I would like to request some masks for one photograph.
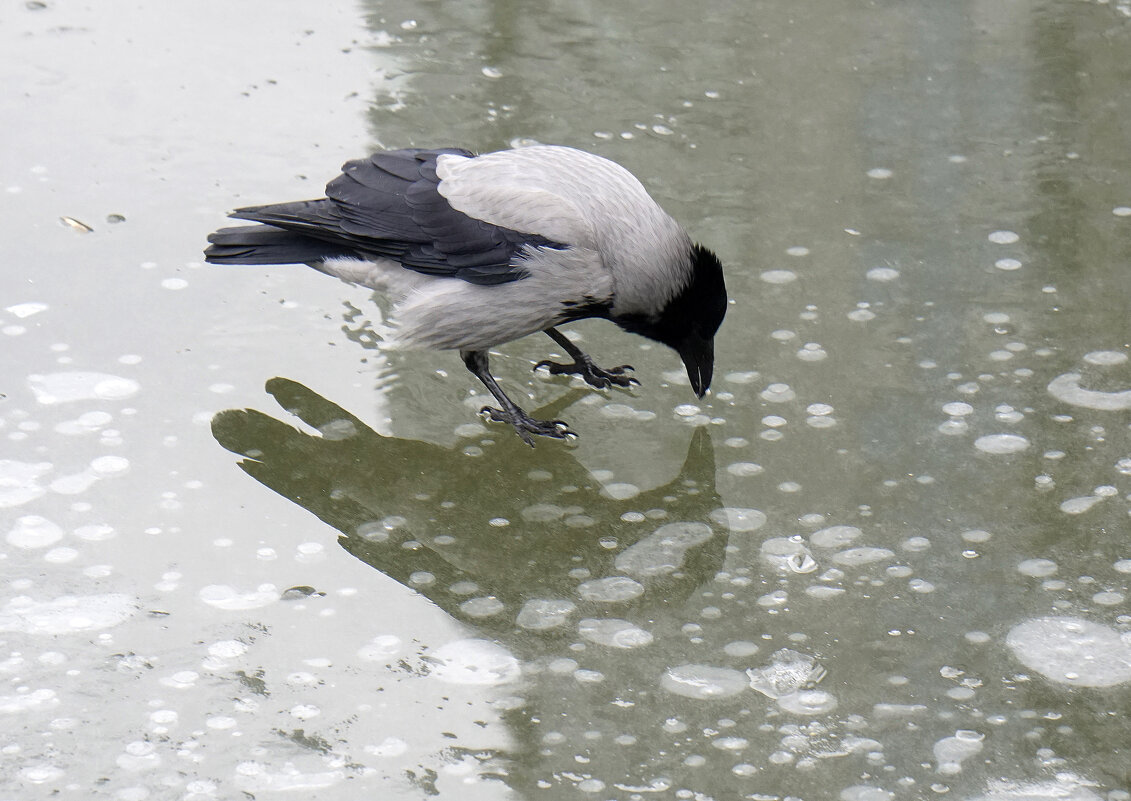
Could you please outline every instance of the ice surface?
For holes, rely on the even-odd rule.
[[[748,685],[748,681],[742,672],[733,669],[699,664],[686,664],[667,669],[661,678],[660,684],[664,689],[677,695],[700,700],[723,698],[735,695],[743,691]]]
[[[1006,643],[1017,659],[1027,667],[1040,673],[1052,681],[1076,686],[1097,687],[1109,687],[1131,682],[1131,637],[1121,634],[1113,628],[1076,617],[1043,617],[1025,621],[1014,626],[1007,635]]]
[[[615,563],[617,569],[634,576],[645,577],[670,573],[682,566],[687,550],[706,542],[713,534],[712,529],[704,523],[688,522],[674,522],[663,525],[650,535],[633,544],[616,556]]]
[[[109,374],[94,372],[73,371],[47,374],[36,374],[28,376],[28,384],[39,403],[49,405],[84,400],[123,400],[131,397],[139,391],[140,387],[137,381]]]
[[[74,596],[63,596],[47,601],[36,601],[26,596],[19,596],[12,599],[0,610],[0,631],[7,631],[38,635],[62,635],[101,630],[121,624],[137,612],[137,604],[135,599],[123,594],[109,593],[98,595]]]
[[[488,640],[473,638],[447,643],[431,653],[433,664],[431,675],[445,683],[467,685],[502,685],[517,680],[522,672],[518,661],[506,648]]]

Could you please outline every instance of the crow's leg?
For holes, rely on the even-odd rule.
[[[526,443],[534,447],[533,435],[561,438],[577,436],[562,420],[544,421],[533,419],[506,395],[489,371],[487,351],[473,351],[461,350],[460,355],[468,369],[482,382],[502,407],[498,409],[488,406],[481,408],[481,413],[487,414],[492,421],[509,423]]]
[[[559,344],[574,361],[569,364],[556,363],[550,360],[544,360],[535,365],[534,371],[545,366],[551,374],[577,374],[593,387],[603,389],[615,385],[622,387],[629,387],[640,382],[625,373],[634,369],[630,364],[607,369],[597,366],[590,357],[576,346],[564,335],[555,328],[551,327],[545,330],[546,334]]]

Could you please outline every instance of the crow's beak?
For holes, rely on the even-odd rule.
[[[713,338],[705,339],[696,335],[691,335],[678,347],[678,352],[685,365],[691,386],[697,397],[702,398],[709,387],[713,376]]]

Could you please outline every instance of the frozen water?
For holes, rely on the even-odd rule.
[[[586,601],[609,602],[620,602],[630,600],[643,594],[644,588],[642,584],[626,576],[611,576],[582,582],[577,589],[579,597]]]
[[[577,607],[570,601],[559,599],[532,599],[524,603],[516,618],[517,625],[527,630],[545,630],[557,627],[565,624]]]
[[[35,514],[19,517],[14,528],[9,531],[6,537],[7,542],[12,546],[23,549],[35,549],[47,547],[62,539],[63,531],[57,524]]]
[[[840,548],[855,542],[863,533],[858,527],[845,525],[837,525],[818,530],[809,535],[809,541],[812,546],[820,548]]]
[[[1070,371],[1055,378],[1047,385],[1048,392],[1056,399],[1073,406],[1103,411],[1122,411],[1131,409],[1131,389],[1116,391],[1103,391],[1087,389],[1080,385],[1082,375]]]
[[[77,596],[63,596],[47,601],[36,601],[26,596],[18,596],[8,601],[0,611],[0,631],[16,632],[37,635],[63,635],[101,630],[119,625],[134,615],[137,610],[136,600],[123,594],[109,593],[97,595]]]
[[[254,590],[242,592],[229,585],[209,585],[202,588],[199,592],[199,598],[207,604],[220,609],[229,610],[244,610],[260,608],[279,601],[280,593],[274,584],[263,584]]]
[[[38,479],[52,469],[52,464],[44,462],[30,463],[0,458],[0,508],[14,507],[27,503],[43,495],[47,490],[38,483]]]
[[[1112,628],[1077,617],[1043,617],[1025,621],[1014,626],[1007,635],[1006,643],[1016,658],[1027,667],[1040,673],[1053,682],[1088,687],[1109,687],[1131,682],[1131,643]]]
[[[711,512],[710,517],[713,522],[731,532],[747,532],[759,529],[766,523],[767,518],[764,513],[756,509],[732,507],[722,507]]]
[[[979,753],[983,750],[983,743],[984,735],[974,731],[966,730],[958,730],[953,736],[941,739],[935,743],[933,750],[937,765],[937,772],[944,775],[954,775],[960,773],[963,768],[962,764],[966,759]]]
[[[704,523],[684,522],[674,522],[663,525],[650,535],[633,544],[616,556],[615,563],[617,569],[628,574],[643,577],[667,574],[677,570],[683,563],[686,551],[709,540],[713,533],[710,527]]]
[[[84,400],[123,400],[134,396],[139,390],[139,384],[134,380],[104,373],[77,371],[46,374],[36,374],[28,377],[28,384],[39,403],[49,405]]]
[[[900,277],[900,271],[891,267],[875,267],[868,270],[865,277],[869,280],[882,283],[894,281]]]
[[[677,695],[699,700],[724,698],[738,694],[747,688],[748,681],[745,675],[740,671],[732,669],[699,664],[687,664],[668,668],[663,674],[660,680],[660,686],[667,691]]]
[[[497,644],[487,640],[474,638],[454,641],[444,645],[432,652],[431,657],[434,663],[430,674],[444,683],[466,685],[500,685],[515,681],[521,676],[521,668],[518,661],[508,650]]]
[[[761,667],[747,669],[746,673],[751,687],[769,698],[777,700],[787,695],[797,693],[820,681],[827,671],[812,657],[790,649],[782,649],[771,655],[770,663]]]
[[[1028,448],[1030,443],[1025,437],[1013,434],[995,434],[979,437],[974,444],[977,449],[989,454],[1008,454],[1020,452]]]
[[[891,559],[895,556],[894,552],[885,548],[864,546],[841,551],[833,555],[833,561],[837,564],[843,566],[858,566]]]
[[[585,618],[579,622],[578,631],[584,639],[597,644],[620,649],[626,649],[637,648],[649,645],[653,640],[653,635],[645,630],[626,620]]]

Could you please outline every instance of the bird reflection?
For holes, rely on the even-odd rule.
[[[281,406],[317,431],[309,434],[257,410],[228,410],[213,418],[213,434],[223,447],[242,456],[239,467],[269,488],[309,510],[339,532],[343,549],[391,578],[422,593],[444,611],[506,648],[523,663],[522,702],[499,709],[517,747],[507,753],[502,780],[519,792],[534,792],[547,775],[571,775],[578,754],[585,754],[594,774],[630,784],[671,771],[671,752],[656,748],[673,701],[656,686],[667,667],[690,661],[686,622],[699,619],[700,594],[722,567],[727,537],[707,524],[720,503],[715,484],[715,455],[707,429],[696,429],[679,472],[669,483],[626,500],[610,497],[569,449],[531,449],[512,436],[483,441],[477,457],[455,448],[379,435],[350,413],[291,380],[275,378],[266,387]],[[645,633],[646,642],[598,642],[585,631],[601,630],[603,622]],[[594,597],[578,587],[602,579],[636,585],[635,592]],[[544,721],[552,721],[558,747],[546,747]],[[600,747],[594,732],[621,742],[615,751]],[[658,536],[681,527],[697,536]],[[529,614],[550,606],[556,614]]]
[[[615,609],[617,618],[678,602],[721,568],[725,539],[717,534],[674,554],[670,565],[653,566],[641,580],[644,592],[621,603],[579,601],[576,586],[587,579],[624,574],[615,564],[618,555],[669,521],[703,521],[720,505],[716,490],[714,452],[706,429],[696,429],[679,475],[667,484],[624,500],[611,499],[568,449],[530,449],[507,437],[485,443],[480,456],[470,456],[461,449],[379,435],[355,416],[296,382],[276,377],[267,383],[267,390],[285,409],[319,432],[306,433],[256,410],[224,410],[213,419],[212,432],[223,447],[244,457],[238,466],[266,486],[304,507],[340,532],[339,543],[345,550],[396,581],[416,589],[453,616],[522,651],[553,634],[576,636],[576,617],[595,617]],[[578,604],[573,626],[524,628],[515,618],[528,600],[561,599]],[[629,510],[645,512],[643,522],[621,519]],[[467,603],[474,599],[493,599],[493,603]],[[538,413],[554,414],[549,406]]]

